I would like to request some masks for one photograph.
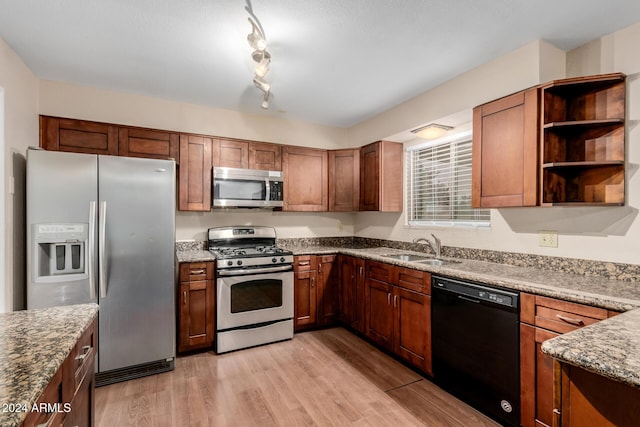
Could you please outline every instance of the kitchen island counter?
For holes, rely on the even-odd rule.
[[[19,426],[28,414],[23,409],[31,409],[73,348],[85,329],[91,324],[98,314],[98,304],[83,304],[77,305],[20,311],[0,314],[0,406],[0,426]]]

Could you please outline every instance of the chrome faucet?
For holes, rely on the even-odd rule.
[[[432,232],[431,236],[433,237],[433,241],[423,237],[415,238],[412,243],[417,243],[424,242],[428,243],[430,247],[435,254],[436,258],[440,258],[441,256],[441,240],[436,236]]]

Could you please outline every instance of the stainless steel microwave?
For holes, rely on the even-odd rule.
[[[258,208],[283,207],[283,180],[281,171],[272,171],[219,167],[213,167],[213,207],[251,207]]]

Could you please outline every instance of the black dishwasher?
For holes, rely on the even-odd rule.
[[[468,282],[433,276],[432,281],[432,343],[434,380],[439,386],[505,425],[516,426],[520,424],[519,335],[519,293]]]

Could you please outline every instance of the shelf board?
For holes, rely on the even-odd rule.
[[[595,168],[602,167],[619,166],[623,166],[625,162],[622,160],[612,160],[608,161],[590,161],[568,162],[559,162],[543,163],[541,168],[545,169],[578,168]]]
[[[559,80],[555,80],[543,86],[542,89],[546,91],[559,92],[565,92],[584,91],[586,86],[589,90],[604,88],[623,81],[627,78],[623,73],[612,73],[596,76],[578,77]]]
[[[615,203],[597,202],[544,202],[541,206],[547,206],[570,207],[578,207],[607,206],[624,206],[624,202]]]
[[[617,125],[624,124],[624,119],[601,119],[599,120],[585,120],[573,121],[553,122],[547,123],[543,125],[543,129],[557,129],[562,130],[571,128],[572,129],[583,127],[584,128],[611,126]]]

